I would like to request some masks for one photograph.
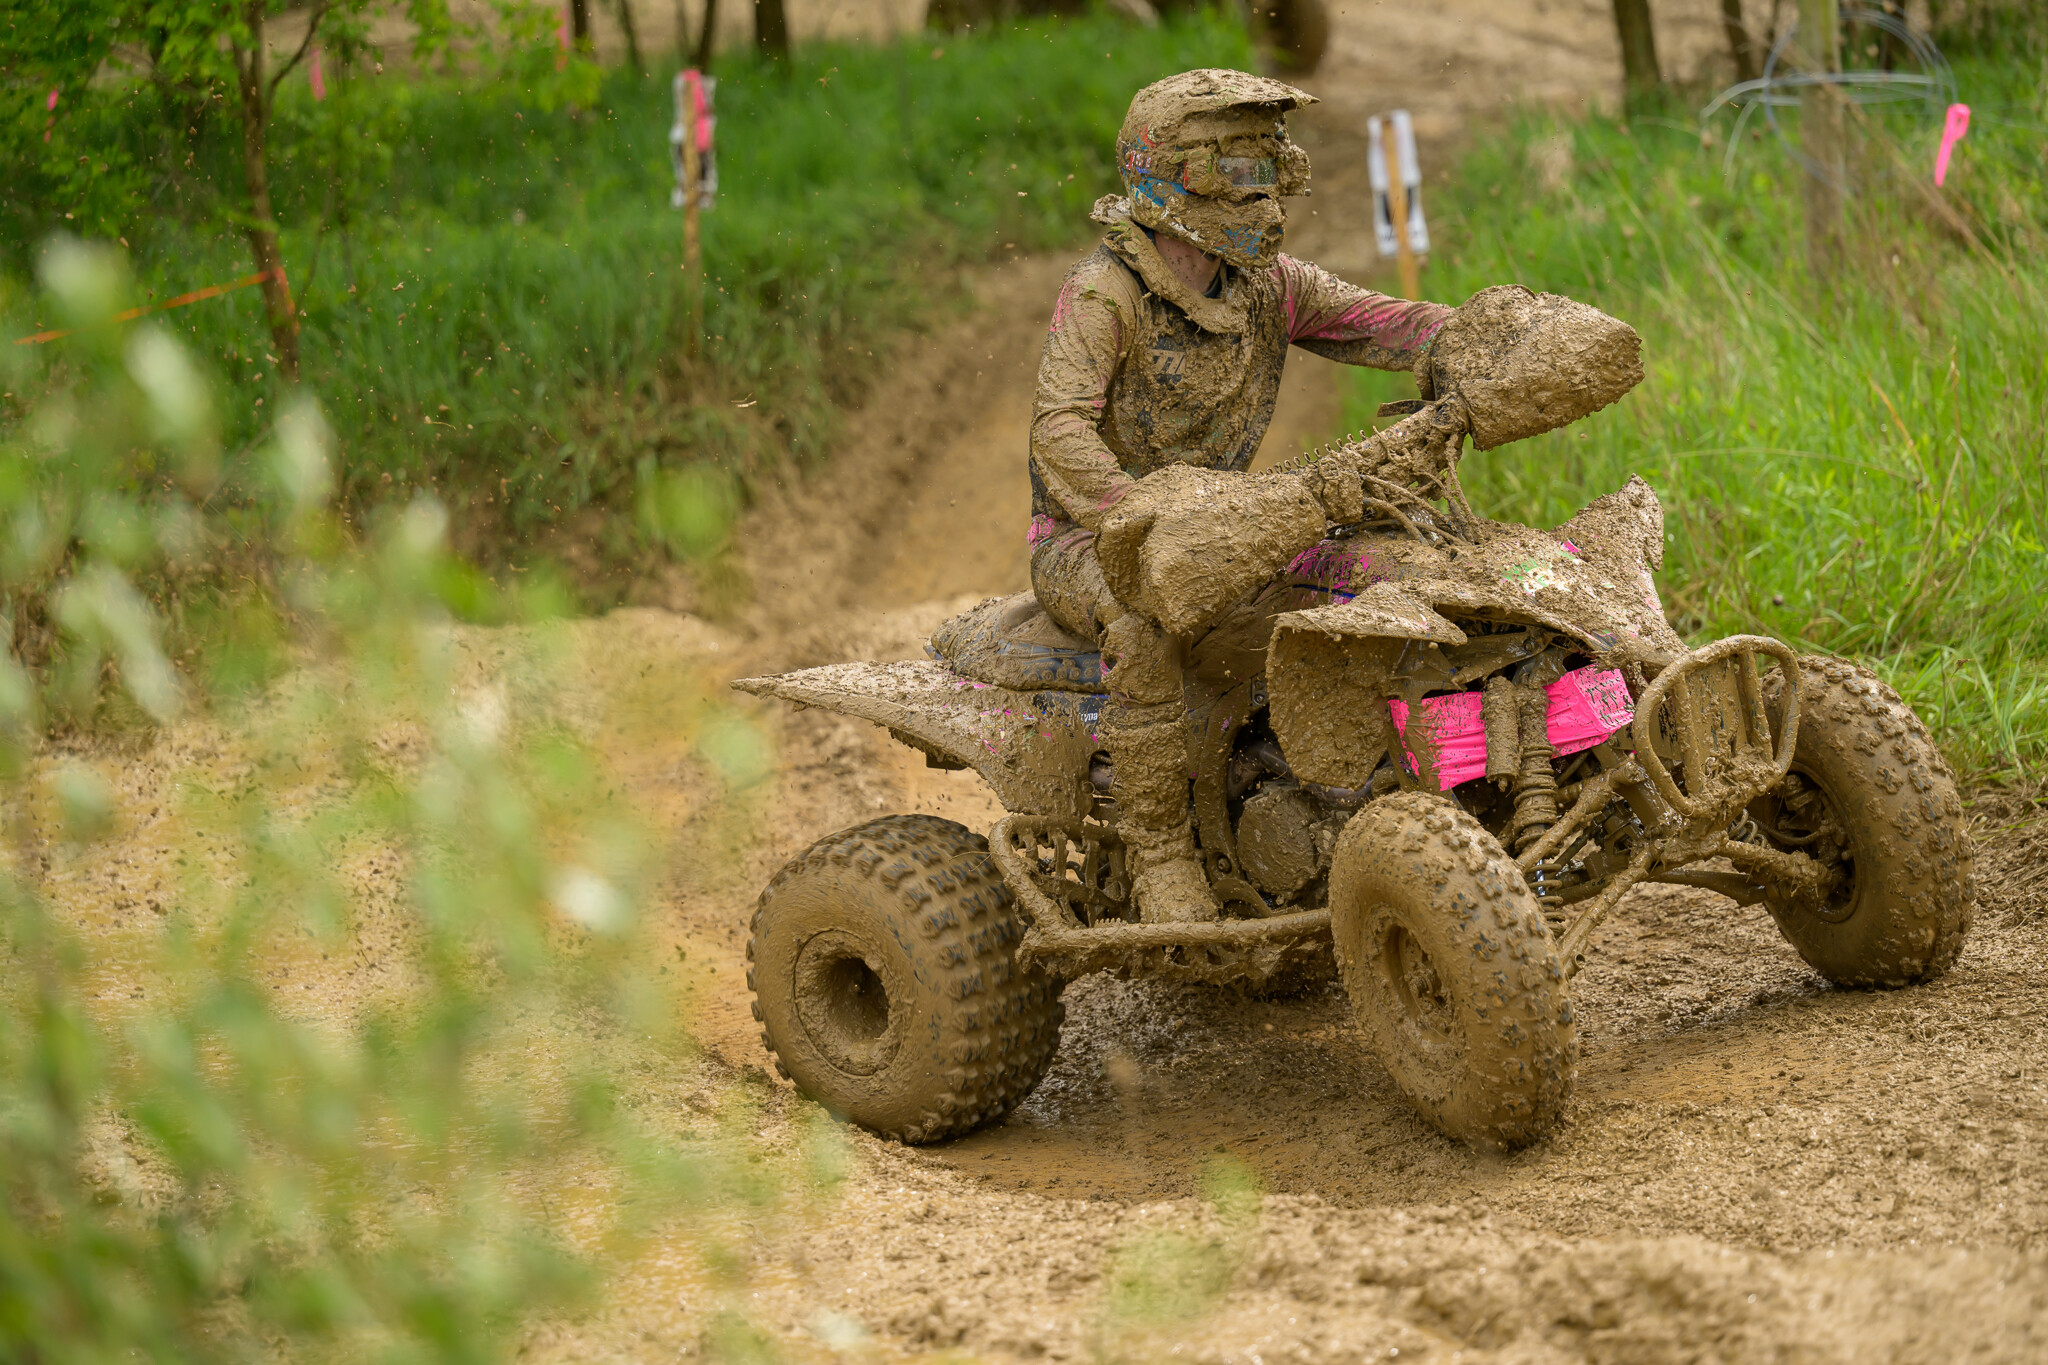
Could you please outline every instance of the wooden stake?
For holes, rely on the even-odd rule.
[[[1412,300],[1420,298],[1419,262],[1413,249],[1410,232],[1408,196],[1399,155],[1399,141],[1394,119],[1390,116],[1381,120],[1382,139],[1389,191],[1389,210],[1395,232],[1401,297]]]
[[[698,139],[698,118],[695,87],[684,82],[683,139],[683,173],[684,251],[683,266],[689,316],[685,350],[692,359],[699,354],[703,314],[703,290],[699,222],[699,205],[702,170]]]

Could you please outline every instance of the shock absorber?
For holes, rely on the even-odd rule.
[[[1550,764],[1555,752],[1547,737],[1548,696],[1541,686],[1519,685],[1515,687],[1519,722],[1519,764],[1511,785],[1514,807],[1509,827],[1509,845],[1517,855],[1527,850],[1558,818],[1556,777]]]

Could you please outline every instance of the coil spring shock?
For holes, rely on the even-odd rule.
[[[1558,818],[1556,777],[1550,764],[1555,752],[1547,737],[1548,696],[1541,687],[1518,687],[1520,763],[1511,785],[1514,807],[1509,828],[1509,842],[1517,856],[1527,850]],[[1540,899],[1548,895],[1546,880],[1539,870],[1534,887]]]

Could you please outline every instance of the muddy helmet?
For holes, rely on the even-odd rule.
[[[1307,153],[1287,139],[1284,119],[1289,110],[1316,102],[1314,97],[1278,81],[1229,69],[1201,69],[1176,75],[1144,88],[1135,96],[1117,139],[1118,166],[1131,203],[1131,218],[1146,227],[1165,232],[1246,269],[1270,267],[1279,255],[1285,217],[1279,198],[1307,191]]]

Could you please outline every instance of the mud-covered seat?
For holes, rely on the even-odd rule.
[[[1100,653],[1094,646],[1060,627],[1044,611],[1033,593],[1026,592],[1003,598],[991,598],[936,628],[927,645],[927,652],[972,680],[1015,689],[1102,693]]]

